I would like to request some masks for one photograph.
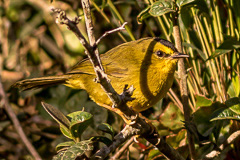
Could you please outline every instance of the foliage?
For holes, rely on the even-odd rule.
[[[124,42],[149,36],[156,36],[174,42],[172,16],[178,7],[180,29],[185,53],[191,55],[186,64],[188,71],[188,78],[189,102],[192,112],[192,122],[186,123],[183,118],[183,113],[178,86],[179,82],[177,73],[172,89],[165,98],[152,108],[142,113],[146,117],[155,125],[159,133],[166,137],[166,141],[185,157],[189,156],[186,134],[187,130],[193,135],[198,159],[209,157],[213,150],[219,152],[211,159],[239,159],[239,138],[235,138],[234,141],[228,141],[239,129],[240,99],[240,77],[239,73],[240,59],[239,53],[240,15],[239,8],[240,0],[176,0],[176,4],[171,0],[148,1],[128,0],[121,1],[105,0],[91,0],[92,12],[94,19],[94,27],[96,38],[100,37],[104,32],[119,26],[119,22],[128,21],[127,31],[110,35],[102,40],[98,47],[102,54],[111,48]],[[29,77],[38,77],[51,74],[60,74],[67,71],[72,66],[85,57],[83,48],[73,33],[64,27],[55,23],[55,16],[50,13],[50,6],[63,9],[71,17],[78,15],[83,19],[78,26],[86,37],[83,13],[80,1],[52,1],[11,0],[1,2],[0,16],[1,15],[0,27],[1,76],[4,83],[5,90],[9,92],[11,104],[21,123],[25,132],[43,158],[48,159],[56,155],[55,148],[62,154],[75,157],[99,147],[99,143],[95,144],[91,142],[102,142],[106,145],[110,144],[113,136],[121,129],[123,124],[118,116],[98,106],[89,99],[85,91],[72,90],[64,86],[59,86],[20,93],[10,87],[15,81]],[[19,139],[8,118],[4,112],[0,112],[0,130],[1,134],[0,157],[8,159],[19,159],[29,154]],[[141,140],[139,145],[131,145],[128,150],[129,154],[124,154],[121,158],[128,158],[137,159],[144,154],[150,159],[164,159],[163,155],[153,148],[146,141]],[[42,100],[49,104],[59,108],[59,112],[52,108],[48,111],[52,117],[57,111],[58,115],[53,117],[60,125],[60,133],[56,124],[52,122],[40,104]],[[83,113],[87,115],[87,120],[80,117]],[[73,141],[64,139],[61,133]],[[64,116],[70,113],[70,120]],[[73,151],[71,156],[68,151]]]
[[[108,145],[112,144],[111,143],[111,140],[106,137],[99,136],[91,137],[91,139],[87,140],[81,140],[81,138],[82,134],[91,123],[93,119],[91,114],[87,112],[82,111],[78,111],[68,114],[67,117],[60,111],[56,108],[52,106],[49,104],[42,102],[42,104],[44,108],[54,120],[56,120],[60,127],[60,129],[63,135],[68,138],[73,140],[74,141],[69,141],[63,142],[59,144],[56,147],[56,151],[59,153],[52,159],[56,160],[65,159],[70,160],[78,158],[76,157],[80,157],[87,151],[92,151],[93,149],[93,143],[100,142],[102,142]],[[112,129],[110,125],[103,123],[105,124],[101,124],[98,128],[105,132],[111,134],[112,136]],[[70,118],[70,120],[67,119]]]

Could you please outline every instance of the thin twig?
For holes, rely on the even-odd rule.
[[[127,23],[128,22],[124,22],[122,25],[122,26],[119,27],[112,30],[106,32],[96,41],[96,45],[98,45],[101,40],[108,35],[113,33],[116,32],[120,31],[125,30],[125,26]]]
[[[139,130],[137,130],[131,126],[127,125],[126,125],[124,129],[114,137],[113,143],[108,147],[106,146],[102,147],[99,151],[96,152],[94,156],[91,157],[91,160],[96,160],[105,159],[109,154],[115,150],[128,139],[133,136],[139,133]]]
[[[121,146],[121,148],[115,155],[110,158],[111,160],[115,160],[120,158],[121,156],[126,150],[134,141],[134,137],[133,137],[127,141],[124,145],[122,148]]]
[[[226,148],[228,147],[236,141],[240,136],[240,130],[239,130],[235,132],[230,135],[227,139],[225,143],[220,145],[219,148],[222,152],[225,148]],[[220,151],[214,150],[212,151],[205,156],[204,159],[212,159],[220,155],[221,153]]]
[[[183,114],[183,106],[181,102],[177,96],[172,89],[171,87],[169,90],[169,91],[170,94],[168,95],[173,97],[170,97],[178,107],[181,111]]]
[[[15,114],[10,105],[2,84],[1,77],[0,78],[0,98],[1,96],[0,104],[3,106],[12,122],[23,143],[26,147],[30,153],[36,160],[40,160],[42,159],[36,150],[27,138],[27,137],[24,132],[19,121],[18,120]]]

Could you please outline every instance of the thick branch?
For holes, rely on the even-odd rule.
[[[41,160],[41,158],[37,151],[36,150],[30,142],[24,132],[19,121],[18,121],[17,117],[12,109],[5,92],[1,81],[1,76],[0,78],[0,97],[1,97],[0,101],[1,105],[3,105],[4,108],[12,122],[15,128],[23,143],[26,147],[32,156],[37,160]]]
[[[161,137],[159,135],[156,130],[152,130],[151,126],[144,121],[143,119],[139,118],[138,118],[135,124],[131,125],[127,125],[118,135],[114,137],[114,140],[112,145],[108,147],[106,146],[102,148],[91,158],[92,160],[99,159],[103,159],[107,157],[111,152],[115,150],[130,137],[136,135],[140,135],[156,147],[161,152],[168,158],[172,160],[184,160],[184,159],[177,151],[167,144],[165,140]]]
[[[95,155],[91,157],[91,160],[105,159],[109,154],[115,150],[128,139],[133,136],[137,134],[139,131],[134,128],[131,126],[127,125],[120,133],[115,136],[112,144],[108,147],[107,146],[103,147],[97,152],[96,153]]]

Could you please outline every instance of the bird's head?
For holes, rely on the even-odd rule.
[[[179,58],[188,58],[189,56],[185,54],[183,54],[179,52],[178,52],[173,43],[170,42],[166,40],[158,38],[155,38],[156,43],[153,48],[153,54],[154,54],[153,56],[159,60],[166,60],[168,62],[174,62],[176,63]]]

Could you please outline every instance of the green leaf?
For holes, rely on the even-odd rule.
[[[44,102],[42,102],[42,105],[44,108],[53,119],[57,121],[57,122],[60,126],[60,129],[63,134],[67,137],[71,139],[72,139],[72,137],[71,133],[69,129],[70,125],[70,122],[64,114],[59,110],[51,105]]]
[[[230,107],[228,108],[237,114],[240,115],[240,98],[238,97],[234,97],[229,99],[225,102],[225,103],[227,107]]]
[[[182,7],[195,1],[197,0],[177,0],[176,3],[178,6],[178,7]]]
[[[63,149],[66,148],[67,149],[71,146],[75,144],[75,142],[73,141],[69,141],[61,143],[56,146],[56,150],[58,153],[58,151]]]
[[[109,138],[101,136],[94,136],[96,137],[92,137],[90,140],[94,142],[101,142],[108,146],[109,146],[113,143],[112,142]]]
[[[182,130],[177,133],[178,134],[173,134],[166,137],[166,142],[170,145],[175,148],[179,147],[179,146],[183,139],[184,140],[186,137],[186,133],[187,135],[186,129],[182,129]]]
[[[225,105],[222,105],[222,107],[213,112],[212,116],[211,117],[211,121],[220,120],[230,120],[228,119],[235,120],[240,120],[240,98],[236,97],[228,99],[225,103]]]
[[[57,155],[53,157],[53,160],[74,160],[79,156],[83,155],[85,152],[86,151],[94,150],[93,149],[92,141],[88,140],[85,141],[82,141],[75,144],[70,147],[66,150],[58,153]]]
[[[143,20],[151,16],[149,13],[150,8],[148,5],[148,7],[141,11],[137,17],[137,21],[140,25],[141,24]]]
[[[60,130],[65,137],[72,139],[74,139],[70,131],[71,130],[62,125],[60,125]]]
[[[157,17],[163,15],[167,13],[174,12],[176,12],[172,9],[173,7],[172,1],[160,0],[158,1],[153,3],[151,6],[149,11],[150,15]]]
[[[83,132],[92,122],[93,118],[91,114],[87,112],[81,111],[78,111],[71,113],[67,115],[67,116],[71,118],[71,122],[70,127],[71,132],[74,138],[80,138]]]
[[[114,132],[112,126],[106,123],[103,123],[101,124],[96,128],[104,132],[109,134],[113,137],[114,136]]]
[[[180,110],[177,106],[171,103],[166,107],[166,108],[163,113],[160,117],[159,121],[166,127],[167,127],[172,130],[174,130],[179,129],[183,127],[183,123],[182,122],[184,119],[183,115]]]
[[[196,107],[201,107],[205,106],[203,107],[211,106],[213,102],[211,102],[213,101],[209,99],[204,96],[200,95],[197,95],[195,96],[196,100]]]
[[[214,112],[210,121],[221,120],[230,120],[228,119],[233,120],[240,120],[240,115],[235,113],[236,112],[233,112],[230,108],[226,108],[225,107],[221,108],[217,110]]]
[[[47,112],[48,112],[50,116],[60,124],[68,128],[70,126],[70,122],[64,114],[59,110],[51,105],[44,102],[42,102],[42,105]]]
[[[230,84],[228,88],[227,93],[228,93],[230,97],[235,97],[236,95],[236,90],[234,86],[232,81],[230,81]]]
[[[213,133],[212,132],[215,126],[215,123],[211,122],[210,121],[214,112],[215,111],[220,108],[224,107],[224,105],[223,104],[219,102],[216,102],[211,105],[212,106],[205,107],[201,107],[196,111],[193,114],[193,120],[196,125],[198,132],[203,136],[208,136]]]

